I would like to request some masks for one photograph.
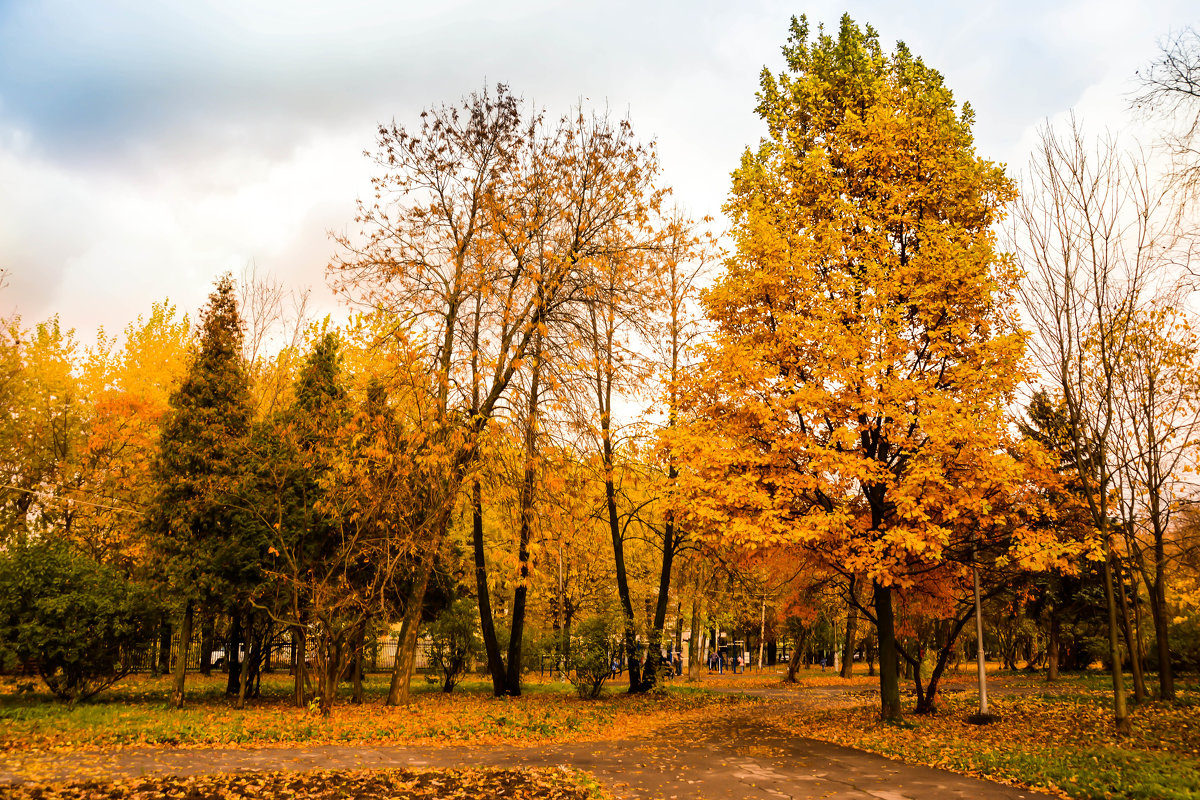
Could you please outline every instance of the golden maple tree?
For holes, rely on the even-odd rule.
[[[716,330],[692,398],[702,412],[689,440],[690,514],[747,548],[799,542],[818,548],[832,561],[870,580],[881,653],[882,715],[900,715],[894,635],[893,587],[906,585],[913,562],[937,563],[962,523],[987,524],[998,497],[1021,485],[1023,466],[1009,449],[1007,405],[1024,374],[1024,341],[1012,314],[1018,274],[1010,258],[996,249],[992,227],[1015,192],[1001,166],[975,155],[970,106],[958,107],[943,79],[900,44],[890,56],[882,51],[875,31],[844,17],[836,37],[821,31],[811,40],[806,20],[793,20],[783,74],[763,72],[757,112],[769,129],[758,148],[744,153],[727,205],[735,248],[724,275],[703,298]]]

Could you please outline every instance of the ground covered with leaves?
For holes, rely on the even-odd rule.
[[[234,800],[242,798],[293,800],[462,800],[478,798],[510,798],[514,800],[592,800],[606,797],[597,784],[581,772],[560,768],[525,770],[499,769],[450,769],[424,770],[402,769],[361,771],[318,771],[303,773],[268,773],[212,775],[183,778],[141,778],[110,782],[83,782],[4,787],[5,795],[13,800],[205,800]]]
[[[900,725],[879,722],[877,705],[810,711],[790,718],[787,723],[797,734],[870,751],[903,761],[928,765],[1017,785],[1027,785],[1075,799],[1126,798],[1141,800],[1200,800],[1200,687],[1184,686],[1175,702],[1148,702],[1132,708],[1133,734],[1119,738],[1112,727],[1111,692],[1093,678],[1066,680],[1058,684],[1014,683],[1008,688],[1015,693],[992,698],[990,710],[999,718],[994,724],[979,726],[966,721],[977,709],[974,694],[946,696],[935,716],[910,716]]]
[[[834,669],[822,670],[818,668],[803,668],[797,671],[795,683],[785,683],[786,668],[781,667],[771,667],[761,671],[755,670],[735,674],[730,672],[712,674],[702,669],[701,684],[704,688],[728,688],[749,690],[762,689],[801,689],[819,687],[877,687],[879,678],[860,670],[849,678],[842,678]]]
[[[597,700],[580,700],[568,684],[530,683],[520,698],[494,698],[484,683],[468,683],[449,695],[422,687],[408,706],[390,707],[383,704],[387,676],[373,677],[363,704],[339,703],[328,718],[290,704],[284,680],[264,681],[264,699],[252,701],[239,711],[223,693],[223,682],[216,678],[196,682],[187,705],[181,710],[167,706],[167,680],[144,677],[128,679],[93,702],[72,707],[35,692],[17,692],[11,684],[0,695],[0,750],[38,750],[135,745],[175,745],[188,746],[289,743],[323,744],[361,742],[396,744],[537,744],[584,739],[625,738],[722,710],[757,702],[750,698],[675,687],[645,695],[630,696],[613,689]]]

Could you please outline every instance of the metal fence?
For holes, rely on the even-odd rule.
[[[178,636],[171,640],[167,654],[162,652],[163,642],[157,641],[146,648],[131,654],[131,671],[137,673],[151,673],[173,666],[178,646]],[[399,636],[385,636],[368,642],[364,652],[363,669],[367,672],[386,672],[393,668],[399,643]],[[265,672],[280,670],[291,671],[298,659],[294,643],[288,637],[273,639],[267,647],[262,667]],[[188,672],[201,670],[202,642],[198,637],[190,641],[186,655]],[[414,670],[430,670],[433,666],[429,642],[418,642]],[[212,668],[224,668],[227,657],[225,644],[217,642],[210,654]],[[310,638],[306,643],[304,660],[310,667],[316,662],[317,643]],[[239,649],[239,661],[245,654],[244,646]]]

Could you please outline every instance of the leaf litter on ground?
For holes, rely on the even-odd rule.
[[[535,684],[521,697],[496,698],[484,691],[416,693],[408,706],[387,707],[378,694],[359,705],[339,703],[327,718],[290,704],[282,693],[248,703],[246,709],[234,709],[223,695],[198,693],[183,709],[170,708],[136,681],[128,695],[118,693],[107,702],[71,707],[50,701],[0,704],[0,752],[21,753],[135,746],[204,746],[362,743],[439,745],[542,744],[589,739],[635,738],[668,726],[760,702],[759,698],[678,688],[634,696],[611,690],[598,700],[581,700],[567,687]]]
[[[283,772],[222,774],[187,777],[149,777],[103,782],[92,781],[0,787],[0,793],[11,800],[273,800],[472,800],[476,798],[509,798],[513,800],[605,800],[608,796],[590,777],[579,771],[561,767],[544,769],[432,769],[324,770],[301,773]]]
[[[783,724],[798,735],[870,751],[901,761],[942,768],[1018,786],[1029,786],[1079,800],[1200,800],[1200,720],[1196,713],[1196,697],[1185,691],[1177,702],[1147,702],[1132,708],[1133,734],[1118,737],[1112,722],[1110,693],[1080,682],[1067,682],[1057,685],[1013,683],[1017,693],[993,697],[989,706],[997,721],[989,725],[972,725],[967,718],[977,709],[974,695],[945,695],[936,714],[906,716],[904,726],[881,723],[876,705],[811,709],[789,716]]]

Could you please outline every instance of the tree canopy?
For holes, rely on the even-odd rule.
[[[703,297],[716,329],[694,397],[704,413],[697,425],[693,450],[692,514],[746,547],[801,541],[820,548],[849,571],[864,573],[875,585],[875,614],[889,626],[891,586],[908,584],[912,562],[937,562],[963,526],[984,523],[1020,481],[1019,463],[1009,451],[1007,407],[1024,375],[1023,337],[1012,314],[1018,273],[1011,259],[996,250],[993,227],[1015,190],[1001,167],[974,154],[970,108],[959,109],[941,76],[902,46],[885,55],[875,32],[844,17],[836,36],[821,31],[812,39],[805,19],[794,20],[784,55],[788,67],[778,75],[764,69],[757,110],[769,133],[741,158],[727,205],[735,247],[723,275]],[[898,714],[898,697],[885,688],[885,714]]]

